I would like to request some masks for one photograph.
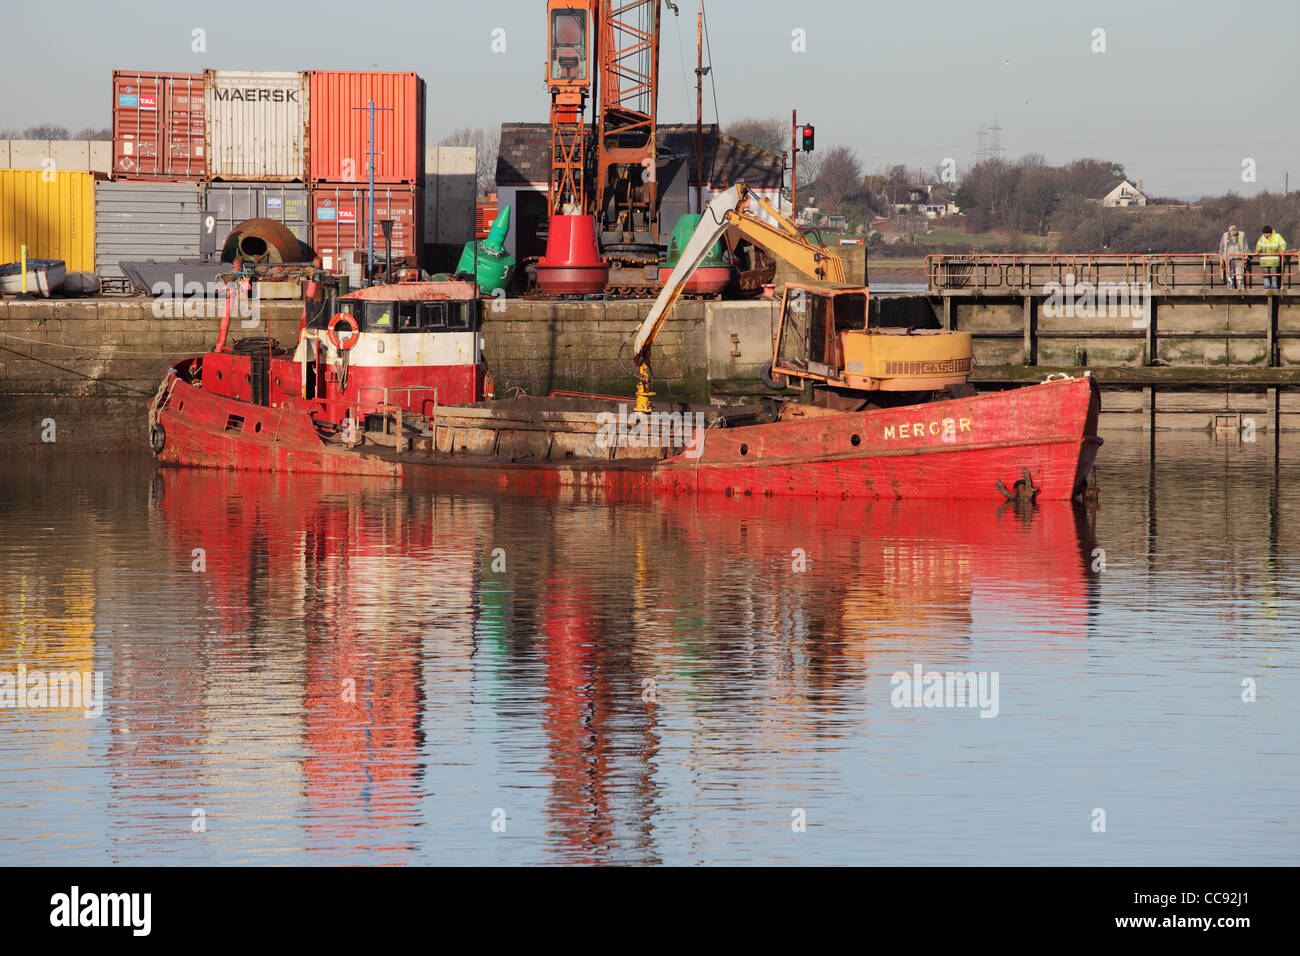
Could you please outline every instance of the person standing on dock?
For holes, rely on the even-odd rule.
[[[1264,274],[1264,289],[1280,289],[1280,273],[1281,259],[1280,254],[1285,252],[1287,247],[1285,239],[1268,225],[1264,225],[1256,245],[1256,253],[1260,254],[1259,262]]]
[[[1238,231],[1236,225],[1229,225],[1228,230],[1222,235],[1219,253],[1221,257],[1223,270],[1230,289],[1242,289],[1242,282],[1244,258],[1248,251],[1246,235]]]

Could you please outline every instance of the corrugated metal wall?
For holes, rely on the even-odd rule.
[[[312,215],[312,244],[326,271],[343,273],[353,253],[367,248],[368,187],[353,185],[317,185],[311,189]],[[424,199],[422,187],[391,184],[375,188],[374,247],[377,256],[383,256],[385,245],[379,220],[393,218],[392,251],[395,258],[410,258],[416,266],[420,264],[422,253]]]
[[[94,271],[96,250],[95,217],[95,176],[88,172],[48,172],[38,169],[0,170],[0,262],[17,261],[21,256],[20,246],[26,243],[28,258],[63,259],[68,271]]]
[[[116,182],[99,182],[95,191],[95,252],[99,275],[115,278],[122,275],[118,262],[130,260],[197,258],[200,254],[202,186],[192,183]]]
[[[166,73],[118,70],[113,72],[113,169],[115,178],[131,179],[197,181],[205,175],[204,77],[202,73]]]
[[[243,221],[254,218],[266,218],[283,223],[301,242],[311,245],[309,190],[305,185],[282,183],[214,183],[206,188],[202,221],[202,255],[205,260],[219,261],[223,244],[234,227]]]
[[[299,72],[223,71],[205,71],[205,106],[207,176],[211,179],[234,181],[306,181],[308,168],[308,74]]]
[[[425,106],[425,82],[414,73],[311,71],[310,78],[310,171],[312,183],[351,183],[369,181],[370,118],[366,106],[373,101],[377,109],[375,115],[375,182],[417,184],[424,172]]]

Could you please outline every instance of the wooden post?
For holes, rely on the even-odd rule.
[[[1149,313],[1145,331],[1145,341],[1146,365],[1150,366],[1156,363],[1158,356],[1157,318],[1157,299],[1156,295],[1149,295],[1148,300]]]
[[[1031,295],[1027,295],[1022,298],[1022,306],[1024,329],[1024,354],[1023,365],[1028,366],[1034,366],[1038,365],[1037,350],[1037,319],[1035,298]]]
[[[943,294],[942,299],[942,326],[945,331],[951,331],[955,330],[955,306],[952,294]]]
[[[1271,367],[1279,366],[1278,343],[1279,311],[1281,295],[1268,297],[1269,311],[1267,330],[1267,343],[1266,347],[1267,365]]]

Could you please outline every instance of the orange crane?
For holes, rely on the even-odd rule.
[[[631,283],[656,282],[660,258],[657,176],[658,156],[656,132],[661,4],[677,12],[672,0],[548,0],[547,86],[551,96],[549,231],[546,254],[537,265],[538,285],[551,294],[589,294],[604,291],[607,284],[622,287],[623,280],[610,278],[611,259],[617,274],[641,272]],[[590,129],[583,118],[589,97],[595,109]]]

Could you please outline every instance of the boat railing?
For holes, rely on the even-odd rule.
[[[336,399],[321,399],[320,404],[328,411],[332,408],[339,409],[345,413],[342,420],[355,423],[352,428],[344,426],[338,430],[344,443],[349,449],[362,442],[363,431],[358,427],[366,415],[383,415],[386,429],[388,420],[394,423],[395,448],[399,451],[405,450],[407,441],[404,431],[404,415],[415,415],[429,420],[437,414],[438,405],[438,386],[360,386],[356,399],[348,401]],[[393,393],[407,393],[409,406],[411,393],[418,391],[432,391],[432,397],[421,402],[420,411],[416,412],[391,400]],[[380,392],[380,401],[361,401],[361,394],[368,391]],[[329,425],[331,429],[339,426]]]
[[[389,386],[363,385],[358,388],[358,401],[365,392],[380,392],[380,398],[377,404],[391,406],[397,404],[390,400],[390,396],[399,393],[405,393],[405,404],[407,409],[413,413],[424,415],[436,414],[438,407],[438,387],[421,385],[403,386]],[[412,393],[418,391],[433,391],[432,399],[422,399],[418,412],[412,407]],[[432,411],[427,407],[432,405]]]

